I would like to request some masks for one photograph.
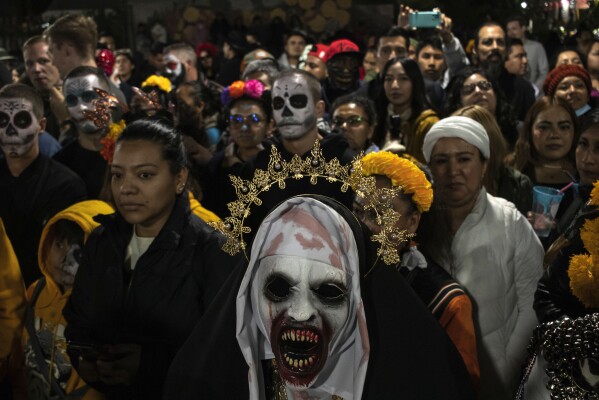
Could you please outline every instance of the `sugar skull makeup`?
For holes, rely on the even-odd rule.
[[[316,126],[316,112],[314,104],[314,99],[309,89],[308,84],[302,76],[296,75],[283,77],[277,80],[273,88],[273,100],[272,100],[274,120],[281,135],[284,139],[297,139],[303,136]]]
[[[33,112],[33,107],[30,101],[20,98],[10,98],[6,99],[0,99],[0,145],[6,157],[19,157],[24,155],[34,146],[37,136],[40,131],[40,124]]]
[[[64,88],[65,101],[70,115],[79,132],[87,134],[93,134],[97,133],[101,130],[90,120],[84,117],[84,110],[94,111],[95,107],[93,101],[99,97],[94,88],[106,90],[100,82],[97,75],[88,75],[77,77],[67,79]]]
[[[270,330],[270,342],[278,365],[281,378],[295,386],[307,386],[315,380],[327,361],[330,343],[333,342],[348,318],[349,306],[346,284],[346,275],[343,270],[321,262],[295,256],[275,255],[262,260],[256,277],[255,287],[261,290],[253,292],[252,300],[265,327]]]

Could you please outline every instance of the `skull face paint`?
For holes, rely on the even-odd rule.
[[[321,262],[295,256],[275,255],[264,258],[260,263],[252,293],[253,308],[258,310],[262,323],[270,333],[270,342],[282,379],[294,386],[308,386],[315,381],[327,361],[330,345],[335,339],[348,319],[349,311],[348,291],[346,287],[347,277],[343,270]]]
[[[79,132],[87,134],[94,134],[102,131],[93,122],[85,117],[83,111],[87,110],[91,111],[95,110],[95,104],[92,102],[99,97],[93,88],[98,88],[104,90],[108,90],[100,82],[97,75],[88,75],[77,77],[67,79],[63,89],[66,103],[69,113]]]
[[[273,88],[273,98],[272,102],[274,119],[281,136],[285,139],[291,140],[300,138],[316,127],[316,119],[315,101],[309,89],[308,84],[305,78],[299,75],[293,75],[281,78],[276,81]]]
[[[174,54],[168,54],[164,57],[165,73],[172,81],[176,81],[178,77],[182,75],[183,71],[183,66],[181,62]]]
[[[0,145],[6,157],[20,157],[29,152],[31,148],[35,145],[35,141],[41,129],[40,124],[37,118],[33,113],[33,107],[30,101],[19,98],[10,98],[6,99],[0,99]]]
[[[69,243],[65,240],[54,240],[50,248],[48,255],[48,266],[52,277],[56,283],[66,289],[67,288],[72,286],[81,261],[82,253],[81,246],[77,243]]]

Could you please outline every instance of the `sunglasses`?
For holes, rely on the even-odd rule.
[[[65,98],[65,100],[67,107],[73,107],[77,106],[79,102],[79,98],[85,103],[90,103],[94,100],[98,98],[98,94],[93,90],[89,90],[82,92],[80,97],[73,94],[68,94]]]
[[[360,116],[351,116],[345,119],[338,117],[333,118],[332,122],[335,127],[341,127],[345,124],[352,128],[356,128],[362,125],[363,122],[369,122],[367,119]]]
[[[468,95],[473,94],[477,87],[478,87],[480,91],[486,92],[492,89],[492,85],[491,82],[487,81],[478,81],[480,82],[464,85],[461,90],[461,94],[465,96]]]
[[[244,117],[244,116],[237,114],[229,116],[229,123],[231,127],[235,128],[239,128],[245,125],[249,127],[259,126],[265,120],[257,114],[253,113]]]

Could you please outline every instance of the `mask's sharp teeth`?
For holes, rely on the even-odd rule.
[[[286,360],[289,365],[292,366],[293,366],[293,360],[291,358],[287,358]]]
[[[319,339],[318,335],[316,334],[315,333],[314,342],[317,343],[318,343]]]
[[[304,362],[305,361],[301,360],[299,362],[299,367],[302,368],[303,368],[304,364]]]
[[[285,340],[285,334],[284,332],[281,336],[281,340]]]
[[[306,340],[304,339],[306,339],[304,334],[302,332],[301,340],[302,342]]]
[[[291,340],[294,341],[295,341],[296,338],[295,333],[293,330],[290,332],[291,336]]]
[[[310,365],[313,365],[314,361],[314,358],[313,357],[309,357],[308,361]]]
[[[293,360],[293,366],[296,368],[298,368],[298,362],[297,360]]]

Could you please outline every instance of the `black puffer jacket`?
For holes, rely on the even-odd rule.
[[[570,280],[568,274],[570,259],[574,254],[588,254],[580,237],[580,229],[586,220],[599,217],[599,209],[593,206],[585,205],[563,235],[567,240],[566,245],[560,249],[555,258],[547,268],[539,282],[535,293],[534,306],[539,322],[544,323],[566,317],[574,319],[599,310],[587,308],[572,292],[570,288]]]
[[[172,359],[189,334],[232,270],[238,259],[229,256],[221,250],[222,236],[190,212],[186,197],[179,196],[169,219],[149,248],[139,259],[132,274],[125,271],[124,261],[132,233],[132,227],[118,214],[96,217],[102,225],[90,235],[83,252],[83,260],[76,279],[71,296],[63,312],[68,324],[65,334],[67,340],[88,343],[111,344],[139,344],[142,348],[140,367],[134,382],[129,386],[96,386],[99,390],[107,393],[110,398],[145,399],[161,398],[165,376]],[[74,366],[78,368],[77,357],[71,356]]]

